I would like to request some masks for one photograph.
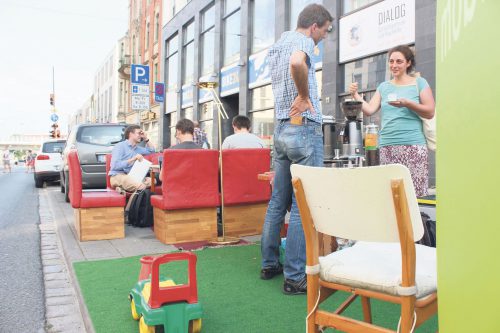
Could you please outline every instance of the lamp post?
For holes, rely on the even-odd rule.
[[[221,211],[222,233],[222,237],[219,237],[215,240],[211,241],[212,244],[217,245],[223,245],[234,244],[238,243],[241,239],[234,237],[226,237],[225,232],[224,209],[224,200],[223,171],[222,148],[222,119],[227,120],[229,118],[225,109],[222,103],[215,90],[215,87],[217,87],[217,82],[213,81],[201,81],[196,84],[201,89],[209,90],[211,92],[214,102],[217,107],[218,121],[218,135],[219,157],[219,169],[221,192]]]

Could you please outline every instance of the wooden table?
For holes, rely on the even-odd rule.
[[[150,168],[151,187],[151,192],[154,193],[155,191],[155,185],[156,179],[155,174],[160,171],[160,166],[158,165],[151,165]]]

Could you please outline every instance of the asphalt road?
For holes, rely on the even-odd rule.
[[[27,174],[24,168],[15,166],[11,174],[0,172],[0,309],[0,332],[43,332],[45,309],[43,275],[41,263],[40,246],[39,214],[38,209],[39,204],[37,190],[34,185],[33,173]]]

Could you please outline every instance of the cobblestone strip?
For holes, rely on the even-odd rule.
[[[40,204],[39,206],[41,241],[41,250],[42,264],[44,276],[45,294],[45,311],[46,321],[45,328],[47,333],[63,333],[68,332],[75,333],[86,332],[82,316],[71,280],[62,252],[59,247],[55,224],[49,208],[46,196],[40,190],[39,199]]]

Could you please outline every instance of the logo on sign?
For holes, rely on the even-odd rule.
[[[141,85],[133,84],[132,87],[132,95],[148,95],[148,97],[150,92],[149,88],[149,85]]]
[[[149,66],[143,65],[138,65],[132,64],[131,67],[131,83],[134,84],[149,84]]]

